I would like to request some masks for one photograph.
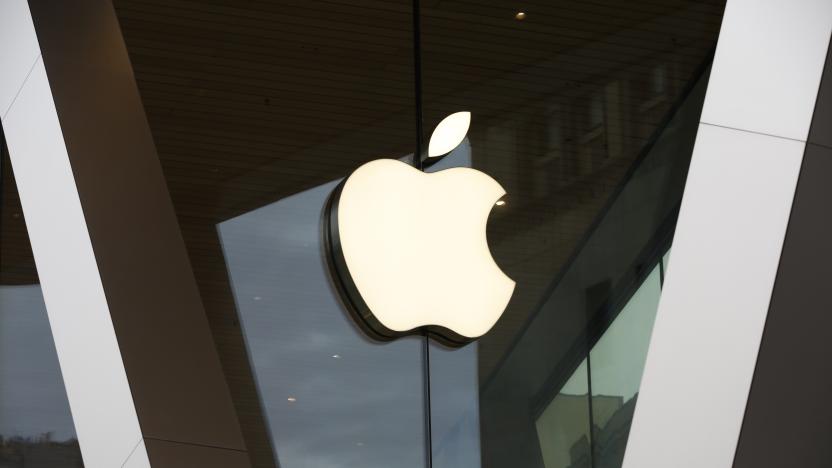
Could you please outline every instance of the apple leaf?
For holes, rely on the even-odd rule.
[[[454,150],[464,139],[470,126],[471,112],[464,111],[451,114],[443,119],[436,127],[433,132],[430,139],[428,149],[428,157],[437,157],[442,156]]]

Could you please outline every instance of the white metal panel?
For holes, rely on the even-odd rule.
[[[152,468],[148,457],[146,446],[144,440],[141,440],[133,453],[132,453],[120,468]]]
[[[721,30],[701,121],[708,123],[806,141],[832,28],[832,0],[728,0]]]
[[[732,467],[769,304],[832,27],[832,3],[827,0],[728,0],[673,245],[673,260],[669,267],[653,332],[624,462],[624,468],[694,467],[723,468]]]
[[[669,267],[650,344],[646,365],[624,462],[624,468],[728,468],[732,465],[786,229],[805,144],[796,141],[702,124],[699,130],[673,244],[673,261]]]
[[[0,49],[0,117],[5,116],[10,106],[40,54],[38,44],[27,1],[23,0],[1,0],[0,5],[0,44],[4,45]]]
[[[86,468],[111,468],[121,466],[141,438],[139,424],[84,217],[43,62],[38,60],[15,102],[2,122],[13,167],[60,364]]]

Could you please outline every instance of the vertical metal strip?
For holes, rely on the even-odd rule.
[[[412,6],[413,26],[413,51],[414,73],[415,125],[415,149],[413,157],[413,164],[416,169],[423,170],[422,150],[423,142],[422,74],[421,45],[421,12],[419,0],[413,0]],[[422,336],[423,344],[423,374],[424,396],[425,439],[426,451],[426,463],[428,468],[432,468],[432,430],[430,364],[430,341],[428,333],[424,331]],[[418,288],[422,278],[412,278],[414,286]]]
[[[416,142],[414,157],[414,167],[419,170],[423,169],[422,151],[423,143],[423,119],[422,86],[422,62],[421,39],[421,17],[420,0],[413,0],[413,33],[414,73],[414,83]]]
[[[433,453],[432,434],[432,417],[431,394],[430,356],[430,340],[428,334],[424,333],[422,338],[423,340],[423,373],[424,395],[425,431],[426,457],[426,464],[427,468],[432,468],[432,457]]]

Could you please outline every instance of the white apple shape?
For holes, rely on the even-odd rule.
[[[486,223],[492,208],[506,192],[493,178],[475,169],[458,167],[427,174],[395,159],[378,159],[365,164],[352,173],[333,196],[328,229],[329,240],[345,282],[342,286],[362,320],[379,336],[390,339],[424,327],[454,344],[462,344],[485,334],[496,322],[504,311],[513,293],[515,283],[493,261],[486,238]]]
[[[471,113],[467,111],[461,111],[449,115],[442,120],[435,128],[431,136],[428,147],[428,157],[435,158],[447,154],[457,147],[464,139],[467,133],[471,120]]]

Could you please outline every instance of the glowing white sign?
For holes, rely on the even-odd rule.
[[[495,264],[489,250],[486,237],[486,223],[492,209],[505,192],[493,178],[472,168],[453,168],[431,173],[424,173],[398,160],[380,159],[365,164],[352,173],[333,195],[327,230],[338,285],[361,325],[377,338],[390,339],[424,329],[451,345],[460,345],[484,335],[503,314],[516,284]],[[461,142],[467,130],[470,113],[456,113],[447,118],[436,128],[429,147],[447,153]],[[435,144],[438,135],[442,140]]]

